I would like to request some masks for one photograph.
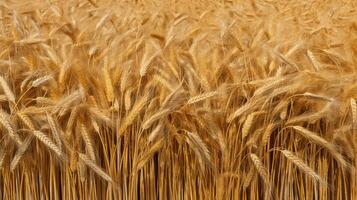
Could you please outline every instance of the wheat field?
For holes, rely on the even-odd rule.
[[[357,200],[357,102],[357,0],[180,0],[147,0],[127,1],[97,0],[1,0],[0,6],[0,199],[148,199],[193,199],[243,199],[282,199]]]

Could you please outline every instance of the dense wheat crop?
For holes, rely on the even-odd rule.
[[[141,0],[137,1],[75,0],[1,0],[0,8],[0,199],[249,199],[357,199],[357,102],[357,0],[245,0],[177,1]]]

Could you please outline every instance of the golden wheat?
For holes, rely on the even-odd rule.
[[[21,1],[1,0],[0,8],[0,199],[222,199],[357,199],[356,153],[357,95],[357,2],[353,0],[320,0],[310,1],[276,0],[174,1],[144,0],[136,1],[72,0],[63,1],[25,0]]]

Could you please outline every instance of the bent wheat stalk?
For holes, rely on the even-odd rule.
[[[340,153],[339,154],[335,146],[313,132],[306,129],[300,126],[293,126],[292,128],[302,135],[302,136],[311,141],[327,149],[336,160],[344,167],[348,167],[348,164]]]
[[[96,173],[105,180],[109,182],[113,182],[112,178],[106,173],[98,166],[94,163],[94,161],[87,157],[85,154],[79,153],[79,158],[83,163],[87,165]]]
[[[312,177],[315,181],[322,182],[323,182],[321,177],[313,170],[298,157],[291,152],[287,150],[281,150],[281,151],[286,158],[297,166],[297,167],[308,175]]]
[[[44,133],[40,131],[35,130],[35,131],[32,132],[34,135],[35,136],[45,145],[57,154],[59,157],[64,158],[64,154],[63,153],[55,143]]]

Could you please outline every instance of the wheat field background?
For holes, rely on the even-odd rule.
[[[357,0],[210,0],[166,0],[113,1],[109,0],[0,0],[0,195],[2,199],[176,199],[282,199],[357,200],[357,102]]]

